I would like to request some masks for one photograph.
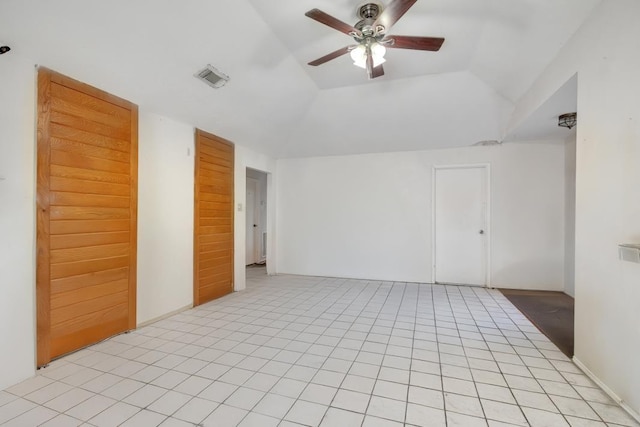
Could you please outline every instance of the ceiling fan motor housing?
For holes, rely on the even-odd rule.
[[[379,15],[382,11],[382,5],[378,3],[367,3],[358,7],[357,12],[357,16],[364,20],[369,19],[375,20]]]
[[[366,36],[373,36],[376,31],[373,27],[373,25],[383,9],[382,4],[378,3],[365,3],[357,8],[356,13],[361,20],[353,26],[360,31]]]

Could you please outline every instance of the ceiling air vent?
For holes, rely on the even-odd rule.
[[[221,72],[211,65],[207,65],[207,67],[195,74],[195,78],[196,77],[204,82],[210,86],[217,89],[223,86],[229,81],[229,77]]]

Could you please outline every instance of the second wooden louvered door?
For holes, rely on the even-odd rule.
[[[46,365],[51,359],[136,327],[137,136],[137,107],[126,101],[46,69],[40,69],[38,79],[37,279],[37,342],[38,366]]]
[[[194,258],[194,305],[199,305],[233,292],[233,240],[234,226],[233,220],[234,162],[234,148],[233,144],[215,136],[198,130],[196,134],[195,185]]]

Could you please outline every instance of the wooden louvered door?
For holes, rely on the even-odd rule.
[[[210,134],[196,130],[195,181],[194,262],[194,305],[199,305],[233,292],[233,266],[234,224],[233,220],[234,162],[234,144]]]
[[[37,206],[37,362],[40,367],[56,357],[136,327],[137,155],[137,106],[89,86],[42,68],[38,74]]]

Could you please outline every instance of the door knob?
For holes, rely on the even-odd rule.
[[[479,233],[480,234],[484,234],[484,230],[480,230]]]

